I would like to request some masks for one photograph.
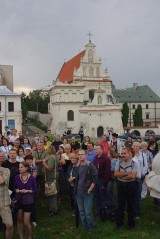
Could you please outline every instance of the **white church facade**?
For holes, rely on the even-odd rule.
[[[109,77],[107,71],[103,70],[101,58],[96,55],[96,46],[89,39],[89,43],[85,46],[85,50],[81,52],[68,61],[64,63],[59,73],[57,78],[54,82],[50,92],[50,101],[49,110],[52,117],[51,128],[53,132],[61,134],[65,131],[69,130],[73,133],[78,133],[81,126],[85,129],[85,135],[88,135],[93,138],[100,137],[110,128],[113,128],[115,132],[121,134],[123,131],[121,116],[121,107],[115,100],[112,93],[111,84],[112,82]]]

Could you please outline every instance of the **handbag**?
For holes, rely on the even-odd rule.
[[[46,179],[46,169],[44,169],[45,177],[45,195],[46,197],[51,196],[57,194],[56,178],[56,158],[55,160],[55,164],[54,177],[54,181],[52,182],[47,182]]]

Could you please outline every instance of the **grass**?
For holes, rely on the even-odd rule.
[[[81,222],[78,229],[76,228],[75,223],[75,218],[71,214],[70,206],[70,201],[68,196],[64,197],[62,200],[60,206],[60,210],[58,215],[52,217],[48,215],[47,204],[45,208],[39,208],[38,206],[39,204],[37,199],[37,205],[38,225],[33,231],[33,239],[107,239],[160,239],[160,211],[156,209],[153,203],[153,199],[148,196],[147,198],[142,200],[142,218],[137,223],[136,229],[130,232],[125,225],[121,230],[115,232],[115,226],[114,222],[107,222],[105,223],[101,222],[99,218],[95,216],[95,223],[97,226],[97,231],[93,234],[87,233],[83,231],[81,227]],[[17,239],[18,238],[16,226],[14,229],[14,235],[13,239]],[[4,239],[4,232],[0,232],[0,238]]]
[[[46,133],[47,131],[47,126],[46,126],[42,123],[41,122],[36,120],[36,119],[31,118],[29,119],[31,124],[38,128],[42,130]]]

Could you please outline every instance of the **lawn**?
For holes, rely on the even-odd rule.
[[[69,197],[62,198],[60,206],[60,210],[58,215],[52,217],[48,215],[47,204],[45,208],[38,208],[38,201],[37,203],[38,225],[33,231],[33,239],[88,239],[86,238],[95,239],[106,239],[104,238],[111,239],[109,238],[116,239],[128,239],[126,238],[133,239],[160,239],[160,210],[157,210],[153,203],[153,199],[148,196],[147,198],[142,200],[142,218],[137,222],[137,226],[135,230],[129,231],[125,224],[124,228],[118,231],[115,231],[115,227],[114,222],[110,222],[102,223],[99,218],[95,216],[95,222],[97,229],[94,234],[87,233],[82,231],[81,224],[77,230],[75,223],[75,219],[72,215],[69,204]],[[16,227],[14,229],[14,239],[18,238]],[[0,232],[0,239],[4,239],[4,232]]]

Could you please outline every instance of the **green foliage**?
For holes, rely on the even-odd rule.
[[[127,102],[125,102],[122,107],[122,119],[123,127],[126,127],[128,123],[129,115],[129,108]]]
[[[46,126],[39,121],[35,120],[37,119],[30,118],[30,123],[36,127],[42,130],[46,133],[47,131],[47,126]]]
[[[58,215],[54,216],[49,216],[48,209],[48,205],[45,206],[45,208],[40,208],[40,204],[38,194],[37,197],[37,204],[36,202],[37,210],[37,221],[38,225],[33,231],[32,236],[33,234],[33,239],[94,239],[153,239],[160,239],[159,231],[160,225],[159,215],[160,217],[160,212],[155,206],[153,202],[153,198],[149,197],[149,196],[141,201],[142,216],[140,220],[136,222],[136,226],[135,230],[127,230],[127,213],[125,216],[125,223],[122,229],[118,231],[115,230],[115,223],[108,221],[104,224],[94,211],[94,216],[95,222],[97,229],[95,233],[84,232],[81,227],[81,223],[79,220],[79,226],[80,227],[76,228],[75,223],[75,217],[72,216],[71,210],[69,206],[70,202],[70,198],[67,196],[61,198],[61,202],[59,205],[60,210]],[[13,239],[18,239],[16,224],[14,227],[14,235]],[[0,238],[5,239],[5,231],[0,231]],[[46,203],[49,202],[46,197]]]
[[[27,114],[28,111],[34,111],[42,113],[48,113],[48,104],[50,100],[50,98],[49,94],[45,95],[43,95],[41,94],[41,90],[32,90],[34,91],[30,92],[28,96],[23,92],[22,91],[21,98],[22,110],[23,118],[25,118]]]
[[[134,122],[134,126],[143,126],[142,110],[142,105],[141,107],[140,103],[135,111],[134,120],[133,118]]]

